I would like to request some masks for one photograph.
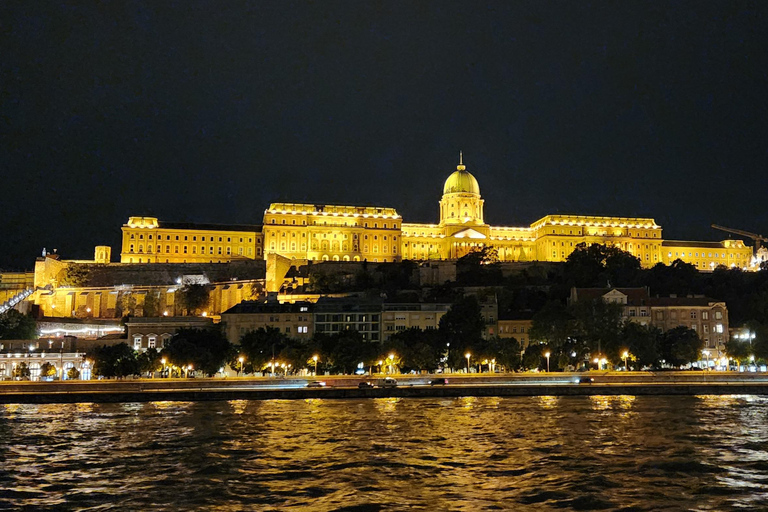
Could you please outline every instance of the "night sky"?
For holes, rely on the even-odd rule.
[[[717,240],[729,237],[708,227],[712,223],[768,234],[766,199],[768,143],[768,2],[447,1],[183,2],[1,2],[0,17],[0,269],[30,269],[43,247],[56,248],[66,258],[92,258],[94,245],[113,245],[113,259],[119,257],[120,228],[130,215],[152,215],[168,221],[259,223],[269,202],[281,201],[393,206],[409,222],[436,222],[443,181],[456,167],[459,149],[480,185],[488,224],[526,226],[546,214],[561,213],[653,217],[664,229],[664,238]]]

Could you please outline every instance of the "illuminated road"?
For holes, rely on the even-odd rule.
[[[290,378],[168,379],[143,379],[114,381],[0,382],[0,403],[98,402],[191,401],[249,399],[364,398],[399,397],[521,396],[554,395],[688,395],[747,394],[768,395],[768,374],[686,372],[633,373],[592,372],[585,374],[437,375],[396,375],[399,384],[395,387],[381,387],[382,376],[324,376],[317,378]],[[430,385],[430,380],[448,378],[448,384]],[[359,382],[370,382],[373,388],[358,388]],[[579,383],[584,378],[595,379],[590,383]]]

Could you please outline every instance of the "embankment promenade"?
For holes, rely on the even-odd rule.
[[[768,374],[723,372],[589,372],[585,373],[494,374],[468,375],[395,375],[399,385],[390,389],[378,387],[384,376],[322,376],[307,378],[288,378],[248,377],[217,379],[140,379],[46,382],[0,382],[0,403],[53,403],[243,400],[290,399],[324,399],[410,397],[515,396],[654,395],[768,395]],[[429,385],[432,378],[448,378],[447,385]],[[358,389],[358,384],[365,381],[377,387]],[[309,382],[323,382],[323,387],[308,387]],[[590,383],[581,382],[586,377],[594,380]]]

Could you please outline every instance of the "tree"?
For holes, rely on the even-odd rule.
[[[535,344],[530,344],[525,349],[522,360],[522,367],[527,370],[541,368],[543,355],[545,345]]]
[[[592,350],[601,355],[605,354],[614,362],[619,361],[621,348],[623,323],[622,316],[622,305],[613,303],[607,303],[600,299],[590,300],[579,301],[571,305],[570,309],[575,321],[574,336],[582,341]]]
[[[240,344],[240,351],[248,362],[252,365],[254,371],[262,371],[267,365],[274,358],[281,353],[288,343],[288,338],[278,329],[274,327],[263,327],[254,331],[250,331],[241,337]]]
[[[116,345],[104,345],[93,349],[85,356],[89,359],[93,361],[93,374],[107,378],[122,378],[131,375],[138,375],[140,372],[136,352],[124,342]]]
[[[185,311],[186,315],[194,315],[200,310],[207,307],[209,300],[209,292],[210,290],[208,285],[191,283],[184,286],[176,292],[176,298],[180,307]]]
[[[671,366],[678,367],[695,361],[700,360],[703,347],[703,342],[699,337],[697,332],[684,326],[678,326],[664,333],[661,339],[661,355],[664,361]]]
[[[143,306],[142,311],[144,317],[155,317],[160,315],[160,299],[158,293],[151,290],[146,294]]]
[[[575,249],[566,260],[564,271],[573,286],[584,287],[605,286],[610,282],[610,286],[632,286],[639,280],[641,265],[640,260],[631,254],[616,247],[599,244],[593,244],[589,245],[582,243],[577,245]]]
[[[227,362],[231,358],[233,346],[224,336],[219,329],[210,328],[206,329],[183,328],[178,330],[170,340],[161,353],[171,364],[181,368],[192,365],[193,369],[204,373],[209,376],[216,374]]]
[[[137,305],[137,300],[133,293],[129,292],[121,292],[116,302],[115,313],[117,317],[134,316]]]
[[[466,351],[471,352],[475,346],[480,345],[485,324],[478,301],[475,296],[467,296],[454,303],[446,314],[441,317],[439,324],[439,330],[444,342],[450,343],[448,353],[448,362],[451,367],[456,368],[462,367]]]
[[[151,377],[154,372],[160,370],[162,367],[160,353],[154,348],[149,348],[148,350],[138,355],[137,360],[139,368],[142,374],[146,374]]]
[[[73,367],[71,367],[67,372],[67,379],[72,380],[78,380],[80,377],[80,372],[77,368]]]
[[[557,351],[561,350],[569,336],[572,334],[574,318],[565,306],[560,301],[550,301],[532,317],[532,326],[530,332],[530,339],[544,344],[545,343]]]
[[[732,338],[725,345],[725,352],[729,358],[739,362],[747,360],[749,357],[754,355],[753,348],[749,341]]]
[[[498,264],[499,260],[497,250],[489,246],[486,246],[472,251],[457,260],[456,266],[457,274],[457,282],[460,284],[475,285],[484,284],[490,285],[498,283],[502,278],[501,268]]]
[[[495,359],[497,364],[503,367],[507,371],[511,371],[519,368],[522,363],[521,355],[522,351],[519,341],[515,337],[507,338],[493,337],[487,341],[487,350],[491,358]]]
[[[46,378],[55,377],[57,373],[56,367],[50,362],[46,362],[41,365],[40,372],[40,378]]]
[[[20,380],[24,380],[29,379],[31,374],[30,370],[28,366],[25,362],[21,362],[14,368],[12,374],[15,379]]]
[[[14,309],[9,309],[8,311],[0,315],[0,339],[15,339],[24,340],[37,338],[37,325],[35,319],[30,315],[25,315]]]
[[[74,263],[67,263],[66,267],[60,271],[57,277],[58,285],[64,287],[81,287],[86,284],[90,271],[86,265]]]
[[[333,349],[329,352],[330,360],[338,372],[346,374],[353,372],[359,363],[364,363],[371,358],[373,344],[365,341],[360,333],[352,330],[342,331],[333,335],[335,342]]]
[[[434,330],[423,331],[415,327],[403,331],[399,331],[392,335],[382,346],[382,353],[394,352],[401,356],[403,368],[407,370],[432,370],[437,368],[445,348],[438,331]]]
[[[660,341],[662,334],[660,330],[651,326],[645,326],[635,322],[627,322],[624,326],[623,333],[623,337],[627,345],[626,349],[630,353],[641,368],[645,366],[651,367],[658,366],[660,355]]]

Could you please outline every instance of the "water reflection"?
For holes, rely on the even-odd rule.
[[[99,404],[4,406],[0,409],[0,508],[110,508],[167,510],[190,509],[303,509],[323,511],[355,506],[360,510],[605,509],[660,510],[719,510],[737,508],[758,511],[768,490],[768,401],[762,397],[657,397],[601,396],[597,397],[465,397],[453,399],[287,400],[126,404]]]

